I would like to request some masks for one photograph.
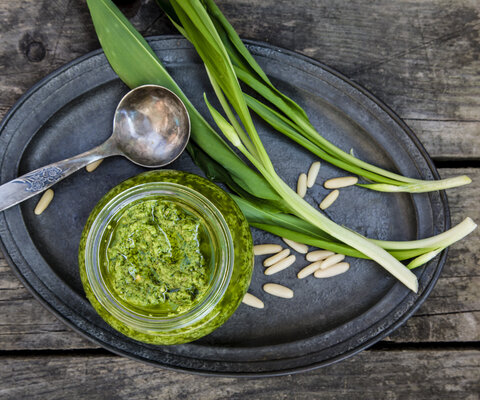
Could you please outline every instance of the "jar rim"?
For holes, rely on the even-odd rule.
[[[88,281],[97,300],[107,312],[131,328],[139,331],[151,333],[174,330],[188,326],[201,320],[212,311],[221,300],[229,286],[234,265],[234,246],[230,230],[222,214],[212,202],[202,194],[188,186],[166,181],[155,181],[138,184],[124,190],[117,194],[105,204],[96,216],[87,235],[85,245],[85,268]],[[158,317],[140,313],[136,310],[130,309],[115,299],[114,295],[109,289],[101,272],[100,263],[100,242],[108,225],[116,215],[135,201],[155,196],[167,199],[172,198],[177,204],[180,200],[194,209],[209,226],[208,232],[217,243],[214,254],[215,264],[212,280],[207,291],[199,302],[194,305],[190,310],[175,316],[167,317]]]

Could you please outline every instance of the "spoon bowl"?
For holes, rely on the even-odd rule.
[[[187,145],[190,135],[190,119],[184,104],[174,93],[163,87],[155,85],[144,85],[129,92],[123,97],[117,107],[114,118],[112,139],[121,153],[131,161],[144,167],[155,168],[163,167],[178,158]]]

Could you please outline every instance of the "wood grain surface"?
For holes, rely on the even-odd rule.
[[[251,380],[208,378],[161,370],[112,355],[71,331],[38,303],[14,276],[0,255],[0,399],[126,398],[200,398],[205,399],[246,398],[265,399],[269,398],[436,399],[478,399],[480,391],[480,233],[477,229],[468,239],[452,246],[442,275],[429,298],[407,323],[373,348],[339,364],[309,373],[282,378]],[[418,135],[445,177],[467,173],[474,181],[469,187],[448,191],[453,224],[468,216],[480,222],[480,2],[476,0],[296,0],[218,0],[219,5],[242,37],[263,41],[310,56],[338,70],[369,90],[397,112]],[[49,1],[49,0],[0,1],[0,118],[4,115],[25,90],[37,81],[63,64],[99,47],[85,2],[81,0]],[[152,0],[141,0],[122,5],[122,9],[143,35],[176,33]]]
[[[422,350],[366,351],[354,358],[319,371],[279,378],[268,378],[252,380],[195,376],[167,371],[115,356],[86,354],[74,357],[68,356],[4,356],[1,395],[3,399],[76,399],[80,397],[91,400],[100,399],[140,398],[145,399],[256,399],[322,399],[326,398],[383,400],[400,398],[421,400],[444,399],[476,399],[475,394],[479,392],[478,373],[480,361],[476,350],[466,349],[460,350]]]

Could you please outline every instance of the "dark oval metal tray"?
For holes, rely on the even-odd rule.
[[[80,171],[55,186],[55,197],[49,208],[39,217],[32,212],[39,197],[31,199],[0,214],[0,235],[2,251],[19,278],[41,303],[77,332],[113,352],[170,369],[206,374],[237,376],[258,376],[289,374],[331,364],[361,351],[389,334],[406,320],[428,296],[440,273],[445,260],[445,252],[416,271],[420,285],[419,294],[412,293],[375,263],[363,260],[351,260],[352,267],[347,273],[332,279],[296,279],[297,271],[308,262],[297,256],[297,265],[270,277],[264,276],[261,260],[257,259],[250,291],[265,300],[265,309],[259,310],[242,305],[227,323],[209,336],[193,343],[176,346],[152,346],[129,339],[109,327],[95,312],[85,297],[79,277],[77,259],[78,244],[83,226],[94,205],[112,187],[144,170],[122,158],[115,157],[107,160],[93,173]],[[118,101],[128,89],[113,72],[102,51],[95,51],[70,63],[45,78],[26,93],[6,116],[0,128],[0,178],[2,183],[43,165],[72,156],[99,144],[110,135],[114,110]],[[392,111],[359,86],[331,69],[306,57],[261,43],[247,42],[248,47],[277,86],[295,99],[306,109],[314,124],[325,137],[346,150],[353,148],[358,157],[409,176],[430,179],[438,178],[438,174],[425,150],[416,137]],[[331,218],[370,237],[392,240],[415,239],[438,233],[450,227],[447,199],[443,192],[415,195],[378,193],[355,187],[343,189],[335,205],[328,210]],[[214,98],[201,62],[188,42],[178,37],[150,37],[149,42],[173,76],[203,114],[208,115],[202,96],[204,92]],[[315,157],[281,135],[273,133],[260,121],[256,122],[267,149],[280,175],[293,187],[300,172],[305,172]],[[262,292],[261,286],[268,281],[286,284],[296,292],[293,300],[272,297]],[[169,167],[202,174],[186,153]],[[327,193],[318,183],[308,191],[306,200],[316,203]],[[326,163],[322,163],[319,181],[343,173]],[[278,238],[260,231],[253,231],[255,243],[280,242]]]

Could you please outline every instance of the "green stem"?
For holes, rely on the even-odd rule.
[[[215,93],[230,122],[239,135],[242,141],[250,153],[252,153],[259,160],[259,155],[255,147],[250,139],[243,130],[240,125],[228,104],[226,99],[221,89],[214,78],[206,65],[205,64],[206,71]]]
[[[460,240],[475,230],[477,226],[471,218],[467,217],[459,224],[449,230],[428,238],[411,241],[383,241],[371,239],[369,240],[385,249],[402,250],[420,248],[432,248],[434,249],[448,246]]]
[[[402,186],[398,186],[380,183],[376,184],[359,184],[359,186],[372,190],[383,192],[399,192],[418,193],[422,193],[453,188],[469,184],[473,181],[467,176],[463,175],[461,176],[438,180],[426,181],[417,180],[416,182],[407,184]]]
[[[416,268],[426,263],[435,257],[446,248],[443,247],[429,252],[421,255],[418,257],[412,260],[407,266],[407,268],[412,269]]]
[[[294,124],[289,123],[289,119],[250,96],[245,94],[246,100],[249,107],[258,115],[274,128],[322,159],[342,169],[363,177],[368,180],[395,185],[401,184],[400,182],[393,180],[360,168],[339,159],[326,152],[299,133],[296,129]]]
[[[241,80],[261,96],[276,106],[284,115],[284,121],[294,130],[324,151],[332,156],[334,159],[327,160],[324,156],[314,152],[310,146],[308,149],[327,161],[343,169],[357,174],[375,182],[386,183],[383,179],[389,178],[392,185],[363,185],[368,189],[387,192],[426,192],[452,188],[468,184],[472,181],[465,176],[437,181],[429,181],[410,178],[391,172],[363,161],[342,150],[323,137],[313,126],[306,115],[298,112],[291,112],[291,107],[283,98],[279,96],[273,88],[255,78],[253,75],[243,68],[236,66],[235,71],[239,79]],[[373,175],[367,176],[365,172],[355,171],[355,168],[359,168],[363,171],[367,171]]]
[[[289,112],[289,108],[283,100],[277,96],[274,90],[266,85],[259,81],[246,71],[238,68],[235,71],[239,79],[240,79],[254,90],[260,95],[273,104],[291,121],[292,126],[309,140],[322,149],[336,158],[366,170],[396,181],[400,184],[405,183],[410,183],[415,181],[414,179],[405,177],[385,170],[360,160],[339,148],[320,135],[310,122],[307,117],[299,113]]]
[[[267,224],[295,232],[311,238],[329,242],[336,242],[337,240],[309,222],[290,214],[286,214],[278,210],[270,208],[265,210],[259,205],[248,200],[234,195],[231,195],[251,224]],[[403,251],[410,256],[403,259],[415,257],[423,253],[443,247],[447,247],[452,244],[462,239],[475,230],[477,225],[469,218],[466,219],[449,230],[428,238],[408,241],[386,241],[384,240],[368,239],[373,243],[390,252],[395,251],[397,256]],[[314,245],[313,243],[303,243]]]
[[[243,145],[237,147],[252,163],[291,208],[294,214],[318,227],[322,230],[346,244],[361,252],[379,264],[415,293],[418,291],[418,281],[415,275],[389,253],[361,235],[339,225],[329,219],[314,208],[289,187],[277,174],[268,172],[253,156],[248,153]]]
[[[301,218],[311,222],[316,225],[327,233],[356,249],[378,263],[414,292],[418,292],[418,282],[416,276],[412,273],[402,264],[386,251],[362,236],[347,229],[337,224],[326,217],[315,209],[288,186],[276,175],[264,177],[270,182],[272,186],[294,211],[295,214]],[[264,173],[260,170],[263,176]]]
[[[369,257],[347,245],[329,240],[311,236],[286,228],[280,226],[254,222],[249,222],[251,226],[271,233],[275,235],[289,239],[312,246],[348,256],[366,259],[370,259]],[[431,251],[431,249],[415,249],[413,250],[402,250],[398,251],[394,250],[388,252],[398,260],[406,260],[420,256]]]

